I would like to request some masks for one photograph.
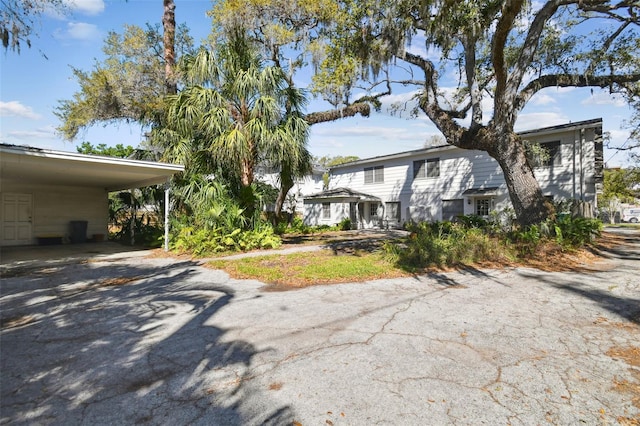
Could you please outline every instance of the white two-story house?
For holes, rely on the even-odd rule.
[[[353,226],[358,228],[391,227],[401,226],[406,221],[433,221],[450,220],[460,215],[474,214],[487,217],[491,211],[509,208],[511,204],[501,168],[486,152],[462,149],[449,145],[445,145],[359,160],[330,168],[330,184],[327,190],[304,197],[304,222],[310,225],[335,224],[346,218],[350,218]],[[523,132],[519,135],[529,143],[543,147],[548,154],[540,164],[536,164],[534,172],[544,194],[555,201],[572,199],[590,202],[596,208],[598,192],[602,189],[603,169],[602,119],[584,121]]]

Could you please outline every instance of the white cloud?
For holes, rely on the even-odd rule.
[[[556,99],[553,97],[546,94],[541,93],[537,93],[530,101],[532,105],[542,106],[551,104],[556,103]]]
[[[0,116],[9,116],[20,117],[35,120],[41,119],[41,116],[33,111],[31,107],[26,106],[17,101],[4,102],[0,101]]]
[[[11,131],[7,134],[10,138],[15,139],[23,140],[36,139],[53,139],[57,138],[55,128],[51,126],[47,127],[30,130],[22,131]]]
[[[87,15],[97,15],[103,12],[105,8],[104,0],[68,0],[64,2],[70,10],[74,12],[78,12]]]
[[[630,132],[627,130],[619,130],[613,129],[615,130],[608,130],[607,134],[608,133],[610,137],[609,145],[613,147],[618,147],[623,146],[630,136]]]
[[[611,94],[605,91],[598,91],[593,93],[581,102],[582,105],[609,105],[617,107],[623,107],[628,106],[624,99],[620,96],[615,94]]]
[[[567,116],[563,115],[562,113],[550,112],[541,112],[537,113],[530,113],[522,114],[519,116],[515,126],[515,131],[523,131],[530,130],[568,123],[570,121]]]
[[[68,22],[66,30],[59,30],[54,33],[55,38],[63,40],[68,39],[84,41],[99,39],[102,37],[96,25],[79,22]]]

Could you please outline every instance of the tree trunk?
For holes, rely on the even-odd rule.
[[[253,164],[253,160],[246,159],[241,161],[241,183],[243,187],[250,187],[254,180]]]
[[[553,209],[543,195],[532,169],[526,157],[523,142],[514,132],[495,132],[496,141],[488,152],[499,164],[503,172],[504,176],[518,223],[522,226],[537,224],[547,219]]]
[[[175,68],[176,64],[175,53],[175,4],[173,0],[163,0],[164,11],[162,20],[164,32],[163,38],[165,67],[165,82],[167,95],[168,94],[172,95],[177,93],[177,82],[175,76]]]
[[[293,188],[294,184],[293,179],[289,176],[283,176],[281,173],[281,179],[279,191],[276,201],[275,206],[275,218],[277,222],[282,211],[283,205],[290,190]]]

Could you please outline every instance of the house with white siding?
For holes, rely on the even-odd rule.
[[[302,215],[304,211],[304,196],[322,191],[324,187],[323,175],[328,171],[319,165],[313,165],[311,174],[296,179],[293,186],[289,192],[283,206],[283,211],[285,211]],[[256,172],[257,179],[276,188],[280,187],[279,178],[279,170],[274,170],[263,166],[258,168]],[[266,205],[266,211],[274,211],[274,205]]]
[[[512,206],[502,171],[498,163],[484,151],[466,150],[449,145],[445,145],[359,160],[330,168],[329,189],[304,197],[304,222],[309,225],[335,224],[346,218],[350,218],[353,226],[358,228],[397,227],[408,221],[435,221],[450,220],[460,215],[474,214],[487,217],[492,211],[502,211]],[[554,201],[573,199],[588,202],[595,208],[603,180],[603,158],[602,119],[583,121],[529,131],[518,134],[529,144],[542,147],[548,153],[534,168],[534,173],[545,196]]]

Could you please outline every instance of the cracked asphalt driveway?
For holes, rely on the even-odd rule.
[[[231,280],[224,272],[208,269],[192,262],[158,258],[108,257],[82,263],[42,267],[3,276],[0,285],[1,424],[127,424],[218,425],[299,424],[303,425],[438,424],[538,425],[543,424],[636,424],[640,419],[640,235],[628,234],[629,245],[609,253],[610,258],[589,271],[545,272],[531,269],[475,270],[361,283],[313,287],[284,292],[267,291],[262,282]]]

